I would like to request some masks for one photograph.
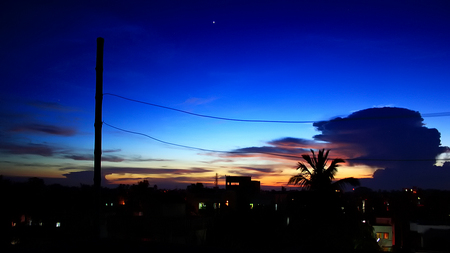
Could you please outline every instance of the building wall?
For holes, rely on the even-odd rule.
[[[393,230],[391,225],[375,225],[373,226],[374,230],[374,234],[376,235],[378,242],[379,245],[384,249],[390,249],[394,245],[393,240]]]

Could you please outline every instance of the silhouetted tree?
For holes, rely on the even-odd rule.
[[[149,183],[148,180],[142,180],[144,181],[139,181],[138,183],[138,187],[140,188],[147,189],[149,187]]]
[[[338,180],[334,180],[340,163],[346,162],[339,158],[333,159],[330,164],[328,158],[329,150],[321,149],[317,154],[311,149],[311,155],[301,155],[307,163],[299,162],[297,169],[300,173],[290,178],[287,184],[297,185],[301,186],[305,190],[300,198],[294,198],[299,202],[295,205],[301,208],[296,209],[297,213],[292,213],[293,221],[292,233],[297,237],[303,238],[303,245],[311,250],[343,250],[343,251],[359,249],[376,249],[376,247],[370,247],[366,246],[376,244],[375,239],[372,237],[371,230],[361,223],[355,206],[348,204],[341,192],[345,185],[359,186],[359,180],[355,178],[351,177]]]
[[[329,167],[327,168],[329,150],[321,149],[317,156],[312,149],[312,156],[306,155],[302,155],[302,157],[313,170],[308,169],[307,165],[299,161],[297,169],[301,172],[299,174],[290,178],[288,184],[298,185],[308,190],[325,192],[338,190],[342,190],[345,185],[359,186],[359,180],[352,177],[346,178],[333,182],[336,174],[339,163],[344,163],[345,161],[339,158],[333,159]]]

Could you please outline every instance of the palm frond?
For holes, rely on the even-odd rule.
[[[288,184],[296,185],[300,185],[298,186],[309,188],[310,182],[310,180],[302,175],[303,174],[299,174],[295,176],[293,176],[289,179]]]
[[[338,170],[337,168],[339,167],[339,163],[345,163],[345,161],[343,159],[337,158],[333,160],[328,168],[327,168],[325,173],[332,179],[334,179],[334,177],[336,174]]]
[[[305,174],[305,173],[309,175],[309,177],[312,173],[311,172],[306,165],[300,162],[298,162],[298,165],[297,170],[300,170],[301,174]]]
[[[302,155],[302,158],[310,165],[313,170],[314,172],[316,168],[315,164],[309,155]]]
[[[359,180],[355,178],[344,178],[333,183],[336,174],[340,163],[346,163],[343,159],[335,158],[327,168],[329,151],[324,149],[319,150],[317,155],[311,148],[312,155],[302,155],[302,157],[307,163],[298,162],[297,170],[299,170],[299,174],[290,178],[287,184],[298,185],[308,190],[329,191],[327,190],[338,189],[342,190],[345,185],[359,186]],[[308,168],[308,163],[311,169]]]

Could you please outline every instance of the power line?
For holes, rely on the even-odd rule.
[[[214,119],[218,120],[222,120],[240,122],[263,123],[276,123],[299,124],[309,124],[322,121],[323,120],[318,120],[314,121],[308,120],[295,121],[273,120],[248,119],[241,119],[222,117],[194,113],[166,106],[156,104],[134,99],[129,98],[115,94],[111,93],[106,93],[102,94],[116,97],[126,100],[134,102],[152,106],[170,110],[179,112],[195,116]],[[332,119],[329,121],[341,121],[356,120],[379,119],[386,119],[401,118],[418,117],[415,115],[397,115],[393,116],[380,116],[372,117],[350,118],[338,118]],[[445,117],[450,116],[450,112],[441,112],[439,113],[429,113],[421,114],[421,117]]]
[[[115,129],[125,132],[129,133],[143,136],[151,139],[158,142],[169,145],[184,148],[197,150],[201,151],[212,152],[217,152],[230,153],[225,151],[221,151],[206,149],[200,148],[184,145],[173,143],[161,140],[146,134],[138,132],[128,130],[111,125],[103,121],[103,124]]]
[[[117,127],[112,125],[105,122],[103,122],[103,124],[115,129],[118,130],[129,133],[143,136],[151,139],[161,143],[169,145],[183,148],[190,149],[207,152],[219,153],[236,154],[240,154],[244,152],[230,151],[222,151],[209,149],[201,148],[190,146],[178,144],[161,140],[146,134],[134,131],[132,131]],[[273,153],[263,152],[245,152],[248,153],[254,153],[265,154],[289,158],[299,158],[298,156],[290,155],[285,155]]]
[[[255,119],[257,120],[249,119],[240,119],[221,117],[206,115],[194,113],[174,108],[160,105],[142,101],[125,97],[118,95],[110,93],[104,93],[104,95],[108,95],[117,97],[126,100],[134,102],[152,106],[162,108],[179,112],[192,115],[195,116],[214,119],[221,120],[232,121],[243,122],[264,123],[289,123],[302,124],[313,123],[317,121],[293,121],[271,120],[261,120]]]
[[[206,152],[220,153],[233,154],[243,154],[247,153],[260,154],[270,155],[279,157],[290,158],[300,159],[302,157],[295,155],[279,154],[275,153],[256,151],[251,152],[251,151],[244,152],[234,151],[222,151],[210,149],[201,148],[190,146],[178,144],[161,140],[146,134],[134,131],[128,130],[114,126],[103,121],[103,124],[120,131],[143,136],[151,139],[158,142],[169,145],[183,148],[201,151]],[[360,158],[349,158],[343,160],[350,161],[389,161],[408,162],[431,161],[446,161],[450,160],[450,159],[409,159],[382,159]],[[333,157],[329,159],[334,159]]]

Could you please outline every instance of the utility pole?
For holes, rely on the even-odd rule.
[[[95,108],[95,121],[94,125],[95,129],[95,136],[94,159],[94,189],[99,190],[101,186],[101,166],[102,144],[102,111],[103,89],[103,57],[104,39],[100,37],[97,40],[97,44],[96,71],[96,88],[95,101],[96,99]]]
[[[94,156],[94,192],[95,190],[94,209],[95,214],[94,221],[94,231],[96,231],[95,235],[99,240],[101,236],[101,217],[102,219],[101,210],[101,167],[102,145],[102,111],[103,89],[103,59],[104,39],[98,36],[97,41],[96,72],[96,88],[95,101],[96,99],[95,108],[95,121],[94,125],[95,131]]]

